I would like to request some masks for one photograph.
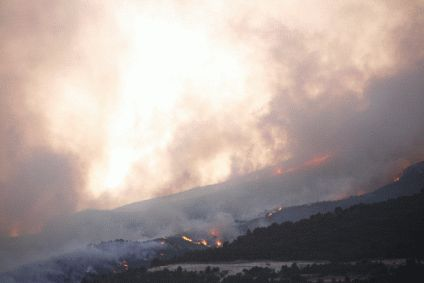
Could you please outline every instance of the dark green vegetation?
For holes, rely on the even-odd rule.
[[[256,229],[230,243],[225,243],[224,248],[190,252],[167,261],[154,260],[155,265],[167,263],[184,262],[204,262],[269,259],[274,260],[329,260],[334,263],[322,265],[311,265],[301,269],[294,265],[290,267],[283,266],[279,271],[256,267],[234,275],[229,275],[216,269],[209,268],[203,272],[194,272],[184,271],[180,268],[174,271],[164,270],[149,273],[145,268],[133,269],[123,273],[87,276],[82,283],[111,282],[222,282],[226,283],[239,282],[319,282],[329,278],[334,282],[424,282],[424,264],[410,259],[407,264],[392,268],[388,267],[383,264],[363,261],[364,259],[379,258],[407,258],[424,259],[424,190],[421,193],[376,204],[357,205],[347,209],[336,208],[334,212],[314,215],[307,219],[296,222],[287,222]],[[354,264],[342,263],[348,261],[358,261]]]
[[[332,212],[336,207],[347,208],[361,203],[366,204],[376,203],[403,196],[407,196],[417,194],[424,186],[424,161],[413,165],[404,170],[398,180],[379,188],[372,192],[357,196],[352,196],[341,200],[331,201],[326,201],[296,206],[286,207],[280,211],[273,211],[271,217],[266,215],[243,223],[242,228],[243,231],[252,230],[266,223],[282,223],[288,221],[296,221],[307,218],[314,214]]]
[[[205,262],[266,259],[273,260],[322,260],[341,261],[360,260],[370,258],[422,258],[424,254],[424,191],[416,195],[404,197],[380,203],[354,206],[347,209],[336,208],[334,212],[314,215],[307,219],[296,222],[287,222],[280,224],[274,224],[265,228],[258,228],[251,232],[239,237],[231,243],[226,243],[222,249],[210,249],[203,251],[191,252],[167,262]],[[161,264],[165,263],[156,260],[154,264]]]
[[[343,264],[309,265],[300,270],[295,263],[290,267],[283,266],[279,271],[268,268],[255,267],[240,273],[233,275],[228,275],[217,268],[207,268],[202,272],[193,272],[183,271],[180,267],[174,271],[165,270],[153,272],[148,272],[145,268],[132,270],[124,273],[109,275],[88,276],[81,283],[168,283],[216,283],[220,282],[225,283],[260,283],[269,282],[292,283],[323,282],[324,279],[328,279],[332,282],[382,283],[421,283],[424,276],[424,265],[413,261],[408,261],[407,264],[394,268],[389,268],[380,263],[363,262],[354,264]]]

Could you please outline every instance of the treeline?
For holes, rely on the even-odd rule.
[[[280,270],[256,267],[237,274],[231,275],[216,268],[208,268],[202,272],[185,271],[180,268],[174,271],[165,270],[150,272],[143,268],[137,268],[115,274],[107,274],[87,275],[82,283],[107,283],[128,282],[159,283],[163,282],[184,283],[195,282],[226,283],[281,282],[288,283],[321,282],[330,278],[334,282],[378,283],[417,282],[424,282],[424,264],[410,259],[407,264],[396,268],[389,268],[383,264],[363,261],[364,259],[403,258],[424,259],[424,191],[419,194],[375,204],[357,205],[347,209],[336,208],[333,213],[318,214],[294,223],[290,222],[275,224],[265,228],[258,228],[238,238],[230,243],[225,243],[223,248],[192,252],[166,261],[156,260],[155,265],[179,262],[208,262],[242,260],[329,260],[333,263],[321,265],[310,265],[300,270],[295,264],[290,267],[282,266]],[[356,264],[345,263],[349,261],[356,261]]]
[[[81,283],[127,283],[125,282],[137,283],[216,283],[220,282],[225,283],[263,283],[267,282],[286,283],[322,282],[329,279],[333,282],[376,283],[421,283],[424,277],[424,265],[411,260],[407,264],[394,268],[389,268],[382,263],[363,262],[352,264],[341,264],[333,263],[321,265],[309,265],[300,270],[296,264],[289,267],[283,265],[280,270],[275,270],[268,268],[255,267],[233,275],[228,275],[228,273],[221,271],[217,268],[207,268],[201,272],[197,272],[185,271],[180,267],[173,271],[166,270],[150,272],[143,268],[128,271],[123,273],[103,275],[89,275]]]
[[[422,258],[424,254],[424,191],[416,195],[404,197],[380,203],[364,205],[356,205],[347,209],[336,208],[334,212],[314,215],[309,218],[296,222],[287,222],[280,224],[274,224],[265,228],[258,228],[251,232],[239,237],[231,243],[225,243],[223,248],[192,252],[171,260],[163,261],[155,260],[152,265],[159,265],[178,262],[212,262],[221,261],[266,259],[271,260],[321,260],[340,261],[359,260],[369,258]]]

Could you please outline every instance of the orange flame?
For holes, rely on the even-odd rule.
[[[274,175],[278,176],[291,172],[293,172],[304,169],[308,167],[314,167],[319,166],[325,163],[330,159],[331,155],[329,154],[323,154],[325,155],[320,155],[316,156],[311,159],[306,161],[301,165],[292,167],[285,170],[283,167],[278,167],[274,168],[273,173]]]
[[[282,167],[278,167],[274,169],[274,175],[279,175],[277,176],[282,175],[285,173],[285,172],[283,168]]]
[[[120,264],[122,268],[126,271],[128,271],[129,267],[128,262],[125,260],[123,260]]]
[[[184,240],[192,243],[194,241],[192,239],[187,236],[184,236],[183,234],[182,239]]]
[[[267,218],[271,218],[275,213],[280,212],[283,210],[283,207],[279,207],[267,213],[266,216]]]
[[[203,239],[199,241],[195,241],[191,238],[187,236],[183,235],[181,238],[184,240],[193,244],[207,246],[209,246],[207,240]]]
[[[12,238],[16,238],[21,236],[24,235],[32,235],[37,234],[41,232],[43,227],[40,223],[40,225],[33,225],[29,227],[25,227],[19,224],[13,224],[13,226],[8,230],[7,235]]]
[[[324,154],[326,155],[317,156],[313,158],[312,159],[305,162],[304,165],[306,167],[315,167],[323,164],[327,161],[329,160],[330,156],[329,154]]]
[[[20,236],[20,232],[18,227],[16,226],[15,226],[11,228],[8,234],[10,236],[8,237],[16,238]]]
[[[223,247],[223,242],[222,241],[218,239],[218,240],[215,241],[215,245],[218,249],[219,248]]]

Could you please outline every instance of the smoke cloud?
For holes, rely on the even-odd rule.
[[[138,200],[168,194],[237,177],[284,161],[296,165],[321,155],[330,155],[330,167],[321,178],[321,192],[334,196],[370,190],[392,178],[406,165],[424,158],[424,87],[422,79],[424,72],[424,34],[423,5],[421,1],[345,1],[341,2],[317,1],[299,4],[295,1],[211,1],[125,1],[119,4],[112,1],[3,1],[0,5],[0,61],[0,141],[0,234],[11,236],[38,232],[51,219],[86,208],[111,208]]]

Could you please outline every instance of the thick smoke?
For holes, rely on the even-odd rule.
[[[90,161],[104,150],[98,133],[102,131],[100,121],[105,120],[104,112],[108,112],[108,105],[113,99],[114,68],[108,59],[112,53],[117,54],[116,46],[109,43],[110,34],[115,30],[102,18],[106,8],[99,3],[80,1],[3,1],[0,5],[0,34],[2,41],[0,48],[0,59],[2,63],[0,67],[0,137],[2,145],[0,149],[0,235],[16,236],[21,234],[38,232],[47,222],[53,218],[74,212],[80,207],[88,193],[86,188]],[[96,50],[95,57],[92,49],[99,45],[105,46],[100,50]],[[94,117],[88,117],[87,113],[95,113]],[[63,104],[54,103],[58,98]],[[100,94],[90,96],[86,93],[96,93]],[[67,104],[72,109],[65,110]],[[76,103],[80,108],[74,107]]]
[[[313,2],[308,5],[287,1],[248,2],[244,1],[184,2],[126,1],[121,5],[108,1],[3,1],[0,5],[0,61],[0,142],[0,235],[9,236],[39,232],[49,220],[89,207],[113,207],[145,198],[177,192],[239,176],[282,162],[295,166],[317,156],[329,156],[329,163],[319,173],[319,182],[311,178],[298,190],[285,197],[288,205],[368,191],[394,177],[407,165],[424,158],[424,84],[424,31],[423,6],[420,1],[373,1]],[[185,230],[198,223],[190,219],[197,209],[187,210],[185,201],[178,209],[173,206],[154,210],[159,214],[153,220],[172,224],[149,235]],[[227,226],[246,213],[246,203],[253,199],[250,195],[237,206],[229,202],[214,206],[209,221]],[[97,232],[105,237],[128,236],[128,229],[111,226]],[[64,230],[62,237],[90,240],[100,235]],[[68,225],[85,224],[96,226],[84,211]],[[219,204],[221,200],[207,194],[204,201]],[[260,211],[274,194],[252,209]],[[204,212],[213,204],[196,204]],[[111,179],[111,188],[104,188],[104,179]],[[231,192],[233,200],[240,196],[238,192]],[[149,68],[141,67],[143,62],[149,62]],[[204,49],[209,51],[203,63]],[[139,51],[148,55],[138,58]]]
[[[66,47],[74,32],[74,27],[77,23],[75,12],[65,1],[50,3],[46,1],[31,2],[21,1],[3,1],[0,5],[0,34],[2,41],[0,49],[0,56],[2,63],[0,67],[0,106],[0,137],[2,145],[0,149],[0,234],[15,236],[23,232],[37,232],[48,219],[75,211],[79,198],[78,187],[81,187],[83,178],[80,165],[77,157],[69,153],[57,151],[48,144],[43,118],[36,114],[39,105],[34,105],[38,95],[36,91],[37,76],[50,66]],[[49,11],[49,17],[45,11],[47,6]]]
[[[308,39],[300,39],[284,26],[278,30],[282,35],[279,40],[270,39],[273,62],[284,70],[278,77],[290,76],[292,82],[288,84],[276,82],[270,110],[260,122],[265,136],[269,136],[270,129],[287,136],[288,142],[284,145],[283,150],[290,153],[294,160],[301,160],[317,154],[331,154],[333,167],[326,177],[328,180],[342,178],[351,184],[345,188],[345,195],[367,191],[381,185],[407,165],[424,159],[424,132],[422,108],[424,104],[424,85],[421,79],[424,69],[423,53],[424,43],[423,19],[417,15],[423,11],[423,6],[418,4],[400,8],[398,3],[390,3],[387,8],[396,8],[403,9],[397,24],[387,30],[380,26],[377,30],[364,31],[350,30],[351,41],[343,42],[344,33],[340,35],[337,43],[344,47],[332,54],[327,50],[309,50]],[[366,25],[369,20],[365,15],[371,11],[362,11],[358,14],[353,13],[338,26],[334,26],[334,30],[343,29],[344,24],[351,29],[354,21],[359,25]],[[375,38],[366,49],[360,46],[371,34]],[[335,44],[325,38],[331,32],[321,34],[319,41]],[[388,56],[381,64],[372,61],[380,56]],[[392,18],[388,21],[382,21],[387,27],[397,21]],[[357,61],[356,56],[362,56],[365,60]],[[342,195],[341,187],[335,188]],[[284,69],[289,65],[289,73]]]

